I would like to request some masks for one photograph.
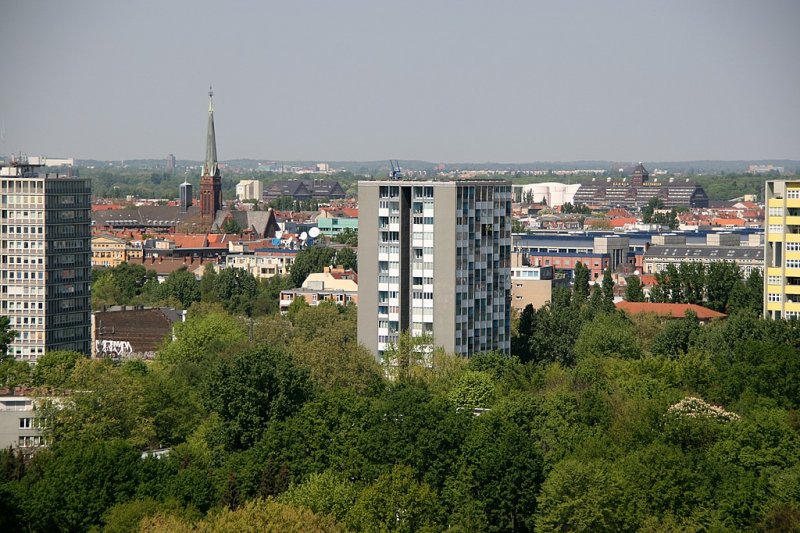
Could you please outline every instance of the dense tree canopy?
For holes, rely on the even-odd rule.
[[[0,362],[3,384],[38,386],[37,416],[43,419],[49,445],[29,459],[11,451],[0,451],[0,527],[5,531],[512,531],[790,531],[800,529],[800,321],[765,321],[753,309],[760,278],[734,279],[727,266],[715,273],[714,292],[731,286],[725,305],[731,317],[702,326],[694,315],[671,321],[655,316],[627,316],[608,306],[609,283],[555,291],[549,305],[525,308],[513,330],[514,356],[491,352],[465,359],[430,346],[431,339],[405,336],[383,363],[358,344],[355,308],[348,306],[299,304],[283,317],[274,306],[257,303],[265,290],[275,295],[288,280],[255,283],[240,274],[209,274],[209,283],[174,274],[169,297],[191,301],[187,318],[161,346],[152,362],[92,360],[70,352],[45,353],[36,367],[8,360]],[[709,272],[677,267],[661,283],[666,299],[708,298]],[[251,295],[253,312],[232,303],[238,290]],[[157,460],[149,454],[163,447],[169,452]]]

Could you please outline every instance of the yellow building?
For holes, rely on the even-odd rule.
[[[115,267],[124,262],[128,262],[136,259],[141,260],[142,256],[142,248],[132,247],[123,239],[109,235],[99,235],[92,238],[91,246],[92,250],[92,267]]]
[[[765,317],[776,319],[794,317],[800,319],[800,179],[767,181],[765,188],[766,220],[765,227],[765,238],[764,313]]]

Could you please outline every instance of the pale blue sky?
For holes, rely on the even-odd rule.
[[[419,159],[437,162],[612,160],[658,160],[800,158],[800,4],[797,0],[533,1],[409,1],[349,0],[261,2],[140,0],[128,2],[84,1],[0,0],[0,73],[0,152],[101,159],[162,158],[172,152],[180,159],[203,159],[208,84],[214,85],[219,158],[338,160]]]

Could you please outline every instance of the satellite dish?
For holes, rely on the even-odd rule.
[[[314,238],[318,237],[320,234],[320,229],[317,227],[313,227],[309,229],[308,234],[309,237]]]
[[[275,231],[275,238],[281,239],[283,233],[282,230],[279,230]]]
[[[306,232],[302,232],[299,236],[299,238],[301,241],[305,241],[308,237],[308,235]]]

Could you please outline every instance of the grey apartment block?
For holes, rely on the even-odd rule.
[[[406,330],[415,336],[432,335],[434,345],[464,356],[491,350],[510,353],[510,323],[511,183],[503,180],[435,181],[387,180],[359,182],[359,277],[358,340],[379,358]]]
[[[29,164],[25,158],[0,167],[0,314],[9,317],[12,329],[20,334],[8,349],[17,359],[33,362],[47,351],[71,350],[90,355],[90,313],[91,253],[90,180],[62,173],[49,173],[40,165]]]
[[[15,395],[5,390],[8,394],[0,393],[0,447],[6,449],[10,447],[19,448],[30,451],[45,444],[41,426],[40,419],[36,417],[35,400],[31,397]]]

